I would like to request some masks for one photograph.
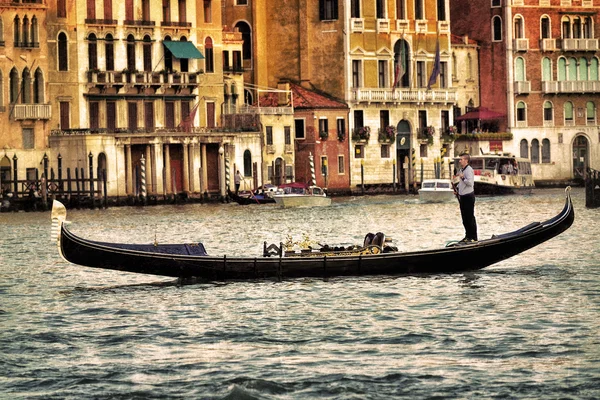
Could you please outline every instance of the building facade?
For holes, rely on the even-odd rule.
[[[591,0],[573,1],[569,0],[457,1],[451,1],[453,31],[458,34],[467,34],[480,43],[480,64],[481,104],[506,115],[502,125],[513,134],[513,139],[504,150],[531,159],[534,178],[538,183],[582,179],[586,167],[600,168],[600,153],[597,108],[600,101],[599,54],[598,40],[600,32],[597,10],[599,3]]]

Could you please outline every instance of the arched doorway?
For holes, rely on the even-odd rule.
[[[275,185],[280,185],[284,183],[284,160],[281,158],[277,158],[275,161],[273,177],[273,182],[271,182]]]
[[[408,157],[410,166],[411,148],[411,130],[409,122],[405,120],[401,120],[397,125],[396,147],[397,151],[396,155],[397,159],[396,165],[397,169],[398,182],[400,187],[405,187],[407,180],[410,182],[410,173],[407,177],[403,165],[405,158]]]
[[[3,195],[11,192],[11,162],[9,158],[5,155],[0,161],[0,185],[1,194]]]
[[[589,164],[588,155],[588,141],[586,137],[582,135],[578,135],[575,139],[573,143],[573,179],[584,179],[585,175],[585,171]]]

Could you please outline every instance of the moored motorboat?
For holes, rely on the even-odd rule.
[[[71,232],[66,223],[66,210],[60,202],[54,201],[52,214],[53,228],[60,254],[67,262],[89,267],[181,278],[195,278],[203,280],[249,280],[267,278],[320,277],[362,275],[388,275],[434,273],[455,273],[483,268],[523,252],[560,234],[573,225],[574,213],[569,191],[567,191],[564,208],[555,217],[542,222],[534,222],[512,232],[493,236],[478,242],[454,243],[443,247],[420,251],[400,252],[386,245],[385,235],[375,235],[356,248],[339,248],[324,246],[317,250],[311,249],[290,252],[282,245],[264,245],[263,257],[245,257],[209,256],[202,243],[186,244],[138,244],[99,242],[86,239]]]
[[[452,183],[449,179],[424,179],[418,192],[420,201],[426,203],[438,203],[452,201],[456,198]]]
[[[327,196],[323,189],[317,186],[310,186],[299,183],[294,183],[279,186],[280,191],[273,194],[273,198],[277,204],[283,207],[304,207],[327,206],[331,205],[331,198]]]

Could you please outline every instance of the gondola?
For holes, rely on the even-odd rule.
[[[255,194],[251,192],[245,193],[242,195],[229,191],[228,195],[231,200],[241,205],[264,204],[275,204],[275,199],[263,193],[261,194]]]
[[[476,242],[469,243],[451,242],[440,248],[422,251],[400,252],[388,245],[383,234],[367,235],[365,243],[351,248],[325,247],[319,250],[289,251],[281,244],[268,246],[264,243],[263,257],[233,257],[208,255],[202,243],[186,244],[121,244],[93,241],[78,237],[67,228],[66,210],[59,201],[53,201],[53,234],[57,241],[60,254],[68,262],[89,267],[180,278],[211,281],[234,280],[277,279],[304,277],[328,277],[339,276],[421,274],[448,274],[480,269],[521,253],[560,234],[569,228],[574,220],[574,211],[570,195],[570,188],[567,188],[564,208],[559,214],[543,222],[531,223],[515,231],[498,235]]]

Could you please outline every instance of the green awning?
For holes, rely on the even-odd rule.
[[[204,59],[204,57],[192,42],[184,41],[164,41],[163,43],[172,54],[175,57],[179,59]]]

